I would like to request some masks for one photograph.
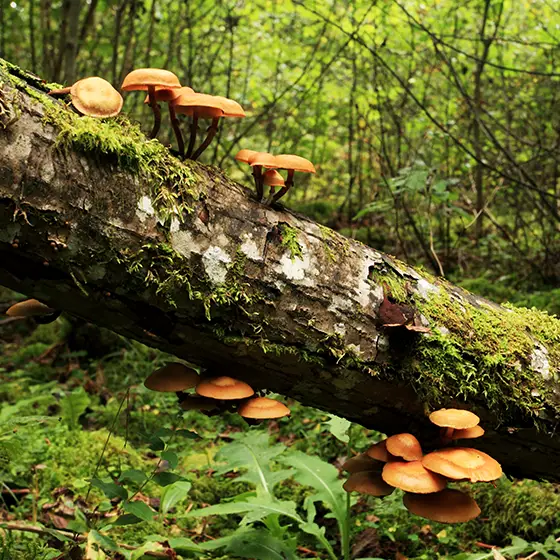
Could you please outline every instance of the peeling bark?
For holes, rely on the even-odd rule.
[[[523,316],[423,274],[378,251],[341,236],[283,208],[269,208],[256,201],[251,191],[227,178],[219,170],[190,162],[177,164],[193,175],[190,198],[183,200],[182,212],[163,217],[160,196],[170,187],[141,172],[132,172],[77,142],[66,148],[57,145],[58,127],[45,123],[46,102],[30,83],[16,80],[0,67],[0,283],[50,305],[197,364],[212,372],[235,375],[259,388],[276,391],[386,433],[413,432],[435,446],[438,430],[428,422],[426,412],[438,406],[464,406],[480,414],[487,436],[471,443],[495,456],[510,475],[560,480],[560,436],[556,432],[560,407],[559,361],[560,321],[541,314],[551,333],[536,332],[533,314],[525,326]],[[403,299],[416,324],[430,327],[431,333],[410,332],[401,327],[385,328],[379,316],[380,305],[388,292]],[[478,389],[465,400],[469,382],[444,366],[432,380],[422,358],[441,348],[443,362],[453,359],[461,372],[469,370],[488,392]],[[493,337],[488,347],[472,345],[478,329],[494,323],[502,330],[509,315],[517,321],[511,341]],[[490,364],[482,381],[474,373],[482,363]],[[460,324],[451,322],[440,309],[453,310]],[[447,348],[447,337],[453,341],[453,355]],[[59,103],[61,119],[68,110]]]

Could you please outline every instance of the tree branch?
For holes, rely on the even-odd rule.
[[[47,304],[198,364],[210,372],[231,374],[252,383],[255,388],[276,391],[386,433],[414,432],[436,446],[438,431],[427,421],[426,412],[438,406],[461,406],[477,411],[488,434],[474,445],[491,452],[512,475],[560,480],[560,436],[556,430],[560,413],[560,321],[543,313],[497,306],[286,210],[272,209],[255,201],[251,193],[213,168],[174,159],[162,145],[145,137],[124,119],[101,121],[84,119],[42,93],[39,80],[0,61],[0,135],[0,283]],[[430,327],[430,334],[385,327],[378,311],[385,295],[405,306],[412,322]]]

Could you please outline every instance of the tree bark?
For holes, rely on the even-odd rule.
[[[120,137],[115,122],[99,122],[82,119],[41,92],[46,90],[37,79],[0,60],[0,283],[67,312],[183,358],[215,374],[229,374],[252,383],[255,388],[278,392],[388,434],[407,431],[422,437],[426,448],[437,446],[438,430],[427,420],[427,412],[441,406],[469,408],[480,415],[487,435],[467,443],[491,452],[511,475],[560,481],[560,436],[557,432],[560,407],[560,321],[541,312],[500,307],[321,226],[281,207],[269,208],[257,202],[250,190],[233,182],[217,169],[174,159],[162,146],[157,159],[145,160],[134,169],[130,161],[160,145],[140,138],[134,150],[102,153],[102,135],[111,135],[111,146],[132,141],[128,128]],[[413,325],[430,326],[426,333],[386,326],[388,295]]]

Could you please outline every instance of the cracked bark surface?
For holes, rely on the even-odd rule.
[[[476,308],[490,317],[501,308],[449,284],[435,280],[371,248],[342,237],[304,217],[280,208],[269,208],[255,201],[250,190],[230,180],[218,170],[194,163],[187,164],[194,176],[187,212],[168,223],[154,210],[154,185],[141,174],[128,171],[101,154],[56,146],[58,127],[44,123],[45,105],[2,75],[0,69],[0,283],[43,302],[204,367],[211,372],[239,377],[259,389],[272,390],[386,433],[412,432],[435,446],[438,430],[428,422],[422,384],[404,367],[413,367],[421,357],[417,349],[436,332],[445,337],[445,323],[416,311],[416,320],[433,331],[425,334],[381,327],[379,310],[385,291],[379,279],[388,274],[406,287],[409,302],[427,301],[442,291],[461,307]],[[555,338],[545,343],[535,340],[533,351],[505,367],[524,371],[523,397],[535,399],[533,416],[514,410],[498,415],[483,394],[474,394],[468,402],[451,390],[443,390],[431,405],[467,407],[480,415],[487,436],[464,443],[490,452],[514,476],[560,480],[560,435],[557,430],[560,390],[558,363],[551,359],[559,340]],[[287,230],[297,239],[296,251],[286,245]],[[509,388],[498,379],[491,379],[503,392]],[[478,361],[482,357],[466,354],[459,359]],[[540,431],[535,428],[534,416],[538,416]]]

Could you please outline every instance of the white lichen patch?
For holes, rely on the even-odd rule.
[[[262,253],[253,238],[253,233],[245,233],[242,237],[243,242],[240,247],[240,249],[246,257],[251,260],[262,261]]]
[[[179,230],[171,233],[170,238],[172,247],[180,254],[186,257],[190,257],[192,253],[199,254],[203,252],[203,250],[190,231]]]
[[[425,299],[429,299],[429,297],[435,293],[439,293],[440,289],[436,286],[426,280],[422,278],[417,282],[416,287],[417,291],[421,297]]]
[[[173,217],[170,222],[169,231],[170,233],[174,233],[180,231],[181,222],[175,217]]]
[[[548,350],[543,346],[538,343],[535,347],[531,356],[531,367],[534,371],[538,373],[546,380],[551,378],[550,364],[548,358]]]
[[[374,285],[368,280],[370,272],[370,268],[376,265],[378,261],[373,261],[367,258],[363,263],[362,271],[357,276],[358,284],[355,290],[358,302],[364,309],[370,305],[378,306],[383,299],[383,289],[381,285]]]
[[[138,202],[137,209],[138,209],[137,214],[138,217],[143,223],[147,218],[155,215],[155,211],[151,199],[147,196],[142,196]]]
[[[205,271],[208,277],[213,284],[219,284],[225,281],[228,269],[228,264],[231,263],[231,259],[220,246],[211,246],[203,253],[202,258]]]
[[[275,268],[276,272],[277,272],[285,277],[289,280],[298,282],[304,285],[311,286],[315,285],[312,277],[318,273],[316,267],[312,266],[311,256],[306,246],[302,244],[302,257],[292,258],[290,251],[286,251],[282,256],[278,264]]]

